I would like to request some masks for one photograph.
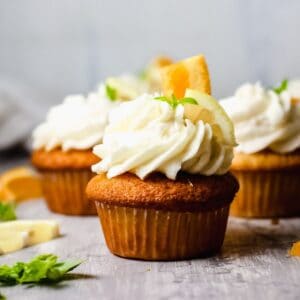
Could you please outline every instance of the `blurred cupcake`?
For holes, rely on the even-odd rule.
[[[109,77],[106,81],[106,85],[115,90],[116,97],[120,97],[124,100],[134,99],[144,93],[162,92],[162,86],[161,69],[171,64],[172,60],[165,56],[158,56],[149,63],[143,71],[138,74],[123,74],[122,76],[114,77]],[[100,87],[101,90],[102,83]]]
[[[111,108],[117,105],[117,102],[108,99],[99,93],[93,93],[86,97],[79,95],[66,97],[62,104],[56,106],[50,109],[45,122],[38,126],[33,133],[33,146],[32,163],[39,170],[42,175],[42,184],[43,190],[48,206],[52,211],[65,214],[76,215],[83,215],[96,214],[96,210],[94,204],[87,201],[85,194],[85,188],[87,183],[93,175],[90,169],[92,164],[99,160],[92,152],[92,147],[101,141],[107,121],[107,115]]]
[[[106,79],[105,86],[101,83],[99,87],[100,93],[103,93],[103,89],[105,89],[105,93],[109,96],[111,100],[119,99],[124,101],[134,99],[140,95],[149,91],[149,83],[142,79],[137,76],[130,74],[124,74],[117,77],[110,77]]]
[[[94,203],[89,202],[85,195],[85,189],[88,182],[94,175],[91,171],[91,165],[100,160],[91,152],[94,145],[101,143],[105,127],[107,124],[108,114],[112,108],[118,106],[121,101],[128,101],[147,91],[147,84],[134,76],[130,75],[124,75],[117,77],[110,77],[106,79],[105,83],[101,83],[97,91],[85,97],[81,95],[67,96],[63,103],[50,109],[45,122],[38,126],[33,133],[33,145],[34,151],[32,155],[32,164],[43,174],[43,190],[48,206],[52,211],[65,214],[76,215],[84,215],[97,214]]]
[[[123,104],[111,111],[102,144],[94,146],[94,154],[101,158],[100,162],[92,166],[92,170],[98,174],[87,185],[87,195],[89,199],[95,201],[108,248],[113,253],[123,257],[152,260],[163,260],[182,259],[210,255],[219,251],[222,245],[226,228],[230,203],[238,189],[238,182],[228,171],[233,155],[233,147],[235,143],[232,123],[214,98],[208,95],[195,90],[187,90],[184,98],[168,97],[145,94],[132,101]]]
[[[232,119],[235,127],[235,132],[238,144],[231,169],[238,179],[240,184],[240,190],[231,207],[231,214],[235,216],[246,217],[284,217],[300,215],[300,204],[299,200],[300,190],[299,180],[300,172],[300,103],[295,97],[295,86],[293,97],[288,89],[289,82],[284,80],[279,87],[272,90],[263,88],[259,83],[253,84],[245,84],[238,89],[233,97],[222,100],[221,104]]]
[[[166,56],[158,56],[152,60],[146,67],[141,74],[140,78],[147,84],[148,93],[159,92],[161,92],[163,87],[162,86],[161,69],[172,64],[172,59]]]

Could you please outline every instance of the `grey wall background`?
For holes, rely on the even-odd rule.
[[[248,0],[200,1],[150,0],[146,1],[138,0],[117,1],[113,0],[55,0],[50,1],[34,0],[0,0],[0,77],[10,78],[28,86],[33,90],[39,92],[38,106],[47,106],[60,101],[65,94],[90,91],[102,79],[109,75],[138,70],[150,59],[158,54],[167,54],[177,59],[187,57],[201,52],[205,54],[209,64],[212,80],[213,92],[217,97],[230,95],[241,82],[260,80],[267,84],[272,84],[286,77],[300,76],[300,0]]]

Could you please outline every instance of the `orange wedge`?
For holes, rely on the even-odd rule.
[[[30,168],[26,167],[19,167],[7,171],[1,175],[0,180],[0,201],[13,201],[20,202],[29,199],[41,197],[42,195],[41,183],[39,178]]]
[[[210,80],[209,73],[205,58],[203,55],[198,55],[167,66],[161,69],[161,73],[163,92],[166,96],[170,96],[173,94],[178,98],[184,97],[186,89],[190,88],[207,94],[211,94]]]
[[[292,247],[289,252],[290,255],[293,256],[300,256],[300,241],[299,241],[295,243],[294,243]]]

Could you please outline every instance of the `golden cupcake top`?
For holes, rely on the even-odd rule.
[[[231,164],[235,142],[233,126],[230,120],[222,108],[214,98],[200,91],[203,87],[207,87],[208,73],[204,76],[202,72],[198,72],[198,79],[193,72],[192,80],[185,82],[186,86],[181,85],[180,90],[176,89],[176,94],[185,87],[185,95],[179,99],[174,93],[169,97],[170,85],[164,85],[164,81],[173,82],[171,77],[175,75],[177,79],[181,77],[180,70],[184,70],[187,61],[191,71],[191,58],[179,63],[180,67],[179,73],[170,72],[170,77],[163,78],[163,86],[168,86],[166,96],[146,94],[140,96],[134,100],[121,104],[110,112],[108,125],[105,130],[102,143],[94,147],[94,154],[101,158],[100,162],[91,168],[95,173],[107,173],[107,177],[111,178],[127,172],[133,173],[142,179],[154,172],[159,172],[174,180],[180,170],[191,174],[214,175],[221,175],[227,172]],[[199,57],[203,60],[202,56],[192,58],[196,65],[196,70],[199,69]],[[199,83],[199,90],[187,89],[190,85],[194,87],[195,83]],[[186,76],[185,70],[182,75]],[[173,69],[172,65],[167,67]]]

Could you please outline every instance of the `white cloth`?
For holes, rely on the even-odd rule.
[[[0,152],[14,146],[19,143],[26,142],[30,135],[33,128],[43,111],[43,107],[39,105],[38,97],[35,93],[28,88],[11,80],[4,79],[0,78]]]

